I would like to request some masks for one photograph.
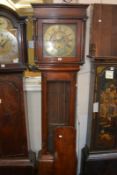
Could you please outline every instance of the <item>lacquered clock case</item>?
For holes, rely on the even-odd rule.
[[[116,113],[117,105],[116,101],[117,97],[117,64],[110,59],[111,60],[106,61],[101,57],[100,59],[94,60],[92,62],[91,74],[90,99],[89,115],[87,131],[87,140],[85,148],[83,148],[82,153],[81,175],[94,175],[92,174],[101,175],[103,174],[108,175],[115,175],[117,172],[116,164],[117,160],[117,138],[116,134],[117,126]]]
[[[116,30],[117,26],[116,20],[117,14],[117,5],[105,4],[93,4],[93,11],[91,31],[90,46],[90,51],[91,69],[90,93],[89,98],[89,112],[88,117],[87,136],[86,145],[82,151],[82,160],[81,175],[116,175],[117,173],[117,165],[116,167],[117,161],[117,113],[116,115],[117,105],[116,101],[117,99],[117,52],[116,48],[117,42],[117,34]]]

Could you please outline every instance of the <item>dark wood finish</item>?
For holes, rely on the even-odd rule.
[[[46,17],[47,18],[51,18],[49,19],[55,18],[56,20],[59,16],[60,19],[66,18],[67,19],[80,18],[84,18],[85,20],[86,16],[86,8],[89,6],[86,4],[74,4],[70,5],[72,4],[67,4],[67,7],[66,4],[43,4],[35,3],[33,4],[32,5],[34,9],[34,12],[35,16],[39,17],[37,18],[42,18],[42,19]],[[70,13],[67,12],[69,11]]]
[[[76,73],[60,72],[43,72],[42,75],[42,87],[43,91],[42,98],[43,105],[42,106],[42,145],[43,149],[46,150],[45,152],[49,151],[49,148],[50,148],[50,151],[53,148],[53,139],[48,138],[51,137],[53,137],[53,130],[58,126],[75,126],[75,107],[76,87]],[[48,148],[48,143],[51,146]]]
[[[17,175],[15,174],[20,175],[34,175],[36,172],[34,167],[34,163],[31,162],[35,162],[35,154],[32,152],[30,152],[29,157],[25,158],[10,158],[0,159],[0,174],[5,175]]]
[[[16,74],[1,74],[0,77],[0,102],[1,100],[0,109],[0,153],[0,157],[5,157],[12,156],[10,157],[23,156],[27,156],[28,154],[27,146],[26,127],[25,118],[24,103],[23,86],[22,77],[22,73]],[[11,78],[12,76],[12,80]]]
[[[19,58],[18,56],[19,62],[17,63],[9,63],[5,64],[4,62],[0,64],[0,174],[3,175],[33,175],[35,172],[35,155],[32,151],[29,153],[30,148],[28,144],[29,143],[27,138],[28,132],[28,126],[26,126],[26,121],[25,108],[26,106],[24,98],[23,81],[23,71],[25,70],[26,66],[27,59],[26,42],[25,18],[26,17],[21,17],[17,15],[14,11],[6,7],[7,6],[0,5],[0,16],[9,19],[13,26],[13,29],[16,28],[18,32],[18,42]]]
[[[71,63],[75,70],[78,66],[78,65],[83,63],[84,61],[84,49],[85,33],[85,29],[86,13],[86,9],[88,5],[67,5],[67,9],[65,5],[55,4],[52,5],[48,4],[33,4],[34,12],[36,19],[36,29],[35,33],[36,43],[36,47],[35,54],[36,60],[39,64],[39,69],[49,69],[51,66],[55,68],[58,67],[63,67],[63,63],[65,68],[70,66]],[[46,24],[58,24],[75,24],[77,29],[76,32],[76,51],[77,49],[76,56],[74,57],[62,57],[62,58],[61,62],[58,58],[59,57],[44,57],[43,54],[43,25]]]
[[[35,154],[31,152],[31,157],[29,157],[27,141],[27,132],[26,128],[24,100],[23,85],[23,81],[22,76],[23,78],[23,73],[8,73],[10,74],[5,73],[1,73],[0,78],[0,130],[0,174],[7,175],[10,173],[14,175],[16,174],[20,175],[29,174],[31,175],[34,174]]]
[[[97,4],[94,4],[93,7],[93,14],[92,21],[91,34],[90,51],[90,55],[92,56],[99,57],[116,57],[117,55],[117,35],[117,15],[117,5],[98,4]],[[106,59],[108,58],[104,58]]]
[[[68,154],[66,144],[67,143],[63,142],[63,146],[58,143],[56,139],[54,144],[54,137],[56,128],[63,127],[63,130],[65,135],[66,141],[70,142],[73,148],[75,149],[75,141],[76,139],[74,134],[68,128],[68,132],[72,136],[68,139],[66,129],[64,132],[65,127],[71,127],[75,128],[75,109],[76,87],[76,78],[77,72],[80,68],[80,64],[84,64],[84,49],[85,33],[86,11],[87,5],[66,4],[68,5],[62,4],[32,4],[34,10],[35,22],[34,20],[35,26],[35,54],[36,62],[40,71],[42,72],[42,149],[38,159],[39,165],[39,173],[42,175],[54,175],[64,173],[63,170],[63,166],[60,161],[60,160],[55,158],[56,147],[58,149],[57,152],[59,155],[61,149],[63,149],[63,157],[61,157],[61,161],[64,159],[65,155],[69,157],[74,160],[74,156],[73,149]],[[66,51],[61,57],[55,56],[51,56],[53,54],[49,53],[44,54],[45,49],[44,40],[44,28],[47,32],[46,28],[48,24],[52,26],[56,24],[70,26],[75,26],[76,35],[72,34],[73,38],[75,35],[75,46],[72,51],[77,51],[74,53],[68,56]],[[73,167],[70,166],[71,173],[75,174],[76,170],[76,163],[77,162],[73,161]],[[66,162],[65,167],[66,168],[68,162]],[[59,33],[64,33],[63,31]],[[56,170],[54,169],[56,165]]]
[[[55,170],[55,175],[71,175],[76,175],[77,160],[76,157],[76,130],[72,127],[59,127],[55,129],[55,164],[54,162]]]
[[[39,39],[38,38],[37,45],[38,43],[38,48],[37,52],[39,60],[39,63],[57,64],[61,64],[60,65],[64,63],[83,63],[82,59],[84,58],[82,54],[83,54],[84,47],[83,49],[82,46],[84,46],[84,38],[81,37],[84,37],[84,20],[83,22],[80,18],[80,20],[73,19],[68,21],[69,20],[61,19],[62,20],[58,19],[59,20],[51,19],[52,20],[48,19],[44,19],[46,20],[38,21],[38,25],[37,23],[39,29],[37,34]],[[79,36],[75,39],[77,40],[76,43],[77,41],[76,47],[77,45],[76,51],[76,55],[77,53],[76,57],[62,57],[62,60],[60,61],[59,62],[58,57],[44,57],[43,54],[43,47],[42,49],[43,42],[42,44],[43,40],[43,33],[42,29],[44,24],[57,24],[55,23],[66,24],[75,24],[77,29],[76,34],[76,36]]]
[[[18,71],[19,68],[19,72],[20,71],[24,69],[26,69],[27,57],[27,46],[26,41],[27,43],[26,36],[26,17],[22,16],[20,16],[14,11],[6,6],[2,5],[0,5],[0,16],[2,16],[9,19],[13,25],[15,29],[16,27],[18,34],[17,40],[18,38],[18,42],[19,58],[19,63],[7,64],[5,64],[5,67],[2,67],[0,64],[0,72],[4,72],[8,71],[6,72]]]
[[[54,156],[51,154],[47,153],[45,154],[44,152],[44,155],[42,151],[39,152],[38,161],[38,168],[39,172],[37,172],[41,175],[54,175]]]
[[[55,171],[54,170],[54,151],[55,153],[54,144],[54,135],[56,127],[64,126],[70,126],[75,127],[75,107],[76,87],[76,73],[74,72],[59,72],[46,71],[42,72],[42,90],[43,88],[42,95],[42,145],[42,150],[40,154],[38,159],[39,165],[39,173],[43,175],[54,175]]]
[[[20,73],[8,73],[10,74],[5,73],[1,73],[0,76],[0,128],[0,174],[7,175],[11,174],[15,175],[16,174],[20,175],[29,174],[31,175],[34,174],[35,154],[31,152],[31,158],[29,155],[27,141],[27,134],[25,117],[24,102],[23,85],[23,81],[22,76],[23,78],[23,74],[22,72]]]

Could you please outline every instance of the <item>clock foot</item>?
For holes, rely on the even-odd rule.
[[[89,152],[89,151],[86,146],[84,149],[83,147],[82,153],[81,170],[81,171],[80,175],[117,175],[117,154],[116,150],[115,152],[110,151],[112,152]]]
[[[54,156],[50,154],[43,154],[40,150],[39,154],[38,163],[38,171],[39,175],[54,175]]]
[[[35,155],[32,151],[30,155],[30,156],[26,158],[19,158],[21,157],[13,158],[1,158],[0,161],[0,175],[34,175],[35,173]]]
[[[77,166],[76,149],[76,131],[73,127],[69,127],[65,126],[67,127],[56,127],[54,135],[55,135],[54,140],[54,151],[53,155],[51,154],[45,154],[44,155],[43,150],[39,152],[38,166],[39,164],[38,171],[39,175],[76,175],[77,170]]]

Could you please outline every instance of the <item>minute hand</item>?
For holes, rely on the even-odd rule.
[[[3,48],[9,40],[8,39],[3,43],[1,45],[2,49]]]

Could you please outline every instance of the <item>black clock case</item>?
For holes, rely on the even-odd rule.
[[[99,80],[101,76],[101,72],[99,75],[96,73],[97,68],[99,67],[103,67],[103,70],[108,70],[109,67],[111,67],[117,70],[117,65],[116,58],[114,61],[113,59],[108,57],[105,61],[105,58],[103,57],[97,58],[93,57],[91,63],[91,72],[90,91],[89,110],[89,114],[87,132],[87,139],[85,147],[82,149],[81,162],[81,166],[80,175],[116,175],[117,173],[117,142],[109,148],[105,146],[106,147],[98,147],[96,143],[95,145],[97,135],[96,131],[97,132],[99,128],[97,125],[99,114],[99,112],[93,112],[93,104],[95,101],[97,93],[98,93],[98,97],[101,95],[100,92],[99,83],[96,88],[96,82],[98,78]],[[111,131],[115,135],[115,139],[116,141],[116,136],[117,122],[115,121],[113,128]],[[115,76],[115,80],[116,82],[116,78]],[[101,85],[104,86],[104,85],[105,84]]]

